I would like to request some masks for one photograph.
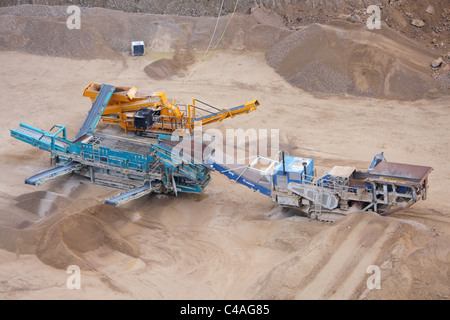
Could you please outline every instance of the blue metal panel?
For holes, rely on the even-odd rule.
[[[87,133],[91,133],[95,128],[101,116],[113,93],[114,93],[115,87],[110,85],[102,84],[100,91],[97,96],[83,124],[75,138],[74,141],[78,140],[80,138]]]
[[[85,160],[106,164],[123,168],[135,170],[140,171],[147,171],[149,164],[153,161],[153,157],[145,155],[114,149],[102,147],[94,146],[90,144],[81,143],[82,153]]]
[[[223,174],[231,180],[233,180],[249,188],[257,191],[265,195],[270,196],[271,194],[271,190],[263,187],[253,182],[248,180],[243,177],[238,175],[227,168],[219,164],[215,163],[211,163],[211,165],[214,169],[219,171],[222,175]]]
[[[74,142],[76,143],[71,143],[67,148],[67,152],[72,153],[70,154],[81,155],[82,153],[82,146],[80,142]]]
[[[284,160],[285,160],[285,170],[288,182],[309,183],[314,175],[314,166],[313,159],[308,158],[294,157],[290,156],[286,156]],[[277,177],[283,175],[283,164],[281,161],[274,169],[274,184],[276,185],[278,184]],[[306,163],[306,179],[305,175],[303,163]]]
[[[210,175],[206,175],[208,176],[205,176],[205,180],[200,183],[193,184],[189,184],[180,182],[180,177],[176,176],[175,178],[176,182],[176,186],[177,192],[196,193],[201,193],[211,181],[211,179]]]
[[[161,161],[164,163],[165,167],[171,170],[176,174],[180,173],[181,174],[192,179],[196,179],[200,181],[204,181],[209,173],[209,170],[201,164],[193,164],[190,162],[183,161],[182,163],[177,162],[172,159],[172,155],[170,151],[160,146],[161,145],[151,144],[151,150],[156,154],[157,154]]]
[[[377,166],[380,162],[385,161],[386,161],[386,159],[383,152],[381,152],[381,153],[374,156],[370,166],[369,167],[369,171],[370,171]]]

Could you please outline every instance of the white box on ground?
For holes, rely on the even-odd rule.
[[[145,53],[145,48],[144,41],[132,41],[131,44],[131,53],[133,56],[137,56],[142,55],[142,57]]]

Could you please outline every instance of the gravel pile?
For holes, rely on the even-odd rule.
[[[20,5],[20,6],[0,8],[0,50],[12,50],[41,55],[87,59],[99,58],[108,59],[119,58],[123,52],[129,52],[131,40],[143,40],[149,50],[166,52],[175,51],[180,48],[201,51],[206,49],[210,41],[217,19],[213,17],[200,17],[165,15],[157,15],[146,13],[132,13],[100,8],[81,8],[81,29],[68,29],[66,24],[70,14],[66,13],[67,6]],[[230,15],[221,16],[216,33],[211,44],[217,50],[267,50],[273,43],[287,36],[291,32],[269,25],[260,24],[250,14],[235,14],[229,24]],[[220,39],[219,46],[215,46]]]
[[[81,30],[69,30],[66,23],[69,16],[66,6],[21,5],[13,7],[0,8],[0,50],[17,51],[39,55],[85,59],[117,59],[122,57],[124,52],[130,52],[130,45],[132,40],[144,40],[147,51],[174,52],[181,50],[192,52],[204,52],[210,42],[215,50],[244,51],[248,50],[265,51],[268,64],[293,85],[315,94],[324,95],[350,95],[407,100],[438,97],[450,93],[447,74],[433,78],[430,62],[436,59],[435,53],[415,42],[402,36],[385,25],[378,31],[370,31],[365,27],[342,21],[338,24],[330,25],[313,24],[295,31],[280,27],[281,21],[269,11],[258,8],[249,14],[235,14],[229,24],[230,15],[221,16],[212,42],[211,37],[217,21],[215,17],[196,17],[124,12],[100,8],[81,8]],[[167,59],[152,64],[145,70],[149,76],[162,79],[175,75],[177,70],[187,67],[191,62],[172,61]]]
[[[427,51],[419,44],[402,37],[394,31],[385,26],[383,30],[376,34],[364,28],[358,29],[348,29],[336,27],[313,24],[290,35],[272,46],[266,53],[266,61],[271,66],[291,84],[304,90],[319,95],[351,95],[381,98],[389,98],[403,100],[414,100],[424,98],[433,98],[449,94],[449,88],[445,81],[446,77],[435,79],[429,75],[431,71],[428,65],[433,53]]]

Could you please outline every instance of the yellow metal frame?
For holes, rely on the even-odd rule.
[[[110,124],[118,125],[124,129],[126,134],[129,130],[134,131],[144,131],[134,128],[134,117],[137,111],[147,108],[151,108],[156,110],[160,110],[160,123],[155,123],[150,131],[163,132],[185,131],[186,129],[193,130],[195,126],[208,124],[222,121],[227,118],[232,118],[237,115],[251,112],[257,109],[259,103],[257,99],[246,102],[243,107],[235,110],[225,109],[221,109],[217,115],[203,119],[200,121],[195,121],[196,115],[195,99],[193,99],[193,104],[187,106],[187,115],[179,109],[175,102],[169,102],[164,92],[157,92],[152,95],[140,95],[135,87],[116,87],[116,89],[104,110],[101,119],[102,122]],[[83,96],[89,97],[93,103],[100,90],[100,84],[91,82],[83,91]]]

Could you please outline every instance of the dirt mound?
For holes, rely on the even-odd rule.
[[[421,46],[389,29],[385,26],[380,32],[370,31],[365,28],[359,29],[313,24],[285,38],[270,49],[266,54],[267,62],[291,84],[314,94],[327,95],[343,95],[347,94],[380,98],[390,98],[402,100],[411,100],[434,97],[437,93],[448,94],[448,87],[444,87],[443,83],[430,77],[431,69],[428,64],[434,57],[432,53],[426,50]]]
[[[297,243],[295,249],[283,260],[277,262],[271,270],[258,279],[248,291],[253,293],[253,299],[334,299],[333,295],[346,286],[358,287],[358,283],[349,284],[353,273],[361,272],[363,261],[376,257],[387,238],[386,235],[387,231],[395,231],[399,225],[393,221],[388,221],[376,215],[363,214],[359,212],[350,214],[344,219],[332,225],[328,225],[327,229],[311,231],[304,225],[302,232],[302,246]],[[288,231],[278,234],[278,243],[287,242],[292,237]],[[298,237],[298,231],[294,231],[295,236]],[[310,261],[315,261],[312,265]]]
[[[107,59],[118,58],[119,56],[106,42],[101,33],[95,28],[87,24],[78,30],[76,29],[72,30],[68,29],[66,23],[67,15],[59,10],[53,10],[42,12],[43,16],[18,16],[4,9],[0,11],[0,50],[15,50],[40,55],[45,55],[89,59],[97,58],[101,57]],[[25,7],[21,13],[25,15],[27,11],[28,6]]]
[[[264,51],[271,47],[293,32],[284,28],[279,28],[274,26],[261,24],[253,25],[246,33],[245,38],[245,45],[248,50]]]
[[[176,62],[172,59],[163,58],[156,61],[150,64],[144,68],[145,73],[150,77],[156,80],[168,79],[172,76],[181,74]]]
[[[148,76],[156,80],[168,79],[169,78],[176,75],[180,76],[183,75],[187,68],[195,62],[195,58],[191,51],[185,50],[178,50],[172,59],[163,58],[153,62],[145,67],[144,70]]]
[[[97,249],[103,246],[107,246],[113,249],[134,257],[139,256],[139,249],[124,239],[110,227],[106,225],[100,220],[94,217],[83,214],[74,214],[60,221],[51,227],[39,243],[36,254],[43,262],[57,268],[65,268],[69,265],[74,264],[79,266],[84,269],[92,269],[86,263],[83,257],[83,253]]]
[[[14,226],[0,225],[0,247],[9,251],[19,254],[35,254],[43,262],[56,268],[65,268],[73,263],[88,271],[91,267],[83,255],[101,248],[108,248],[136,258],[139,254],[139,248],[134,245],[121,236],[110,224],[107,220],[97,218],[96,215],[106,215],[104,205],[95,205],[81,211],[82,206],[72,206],[76,201],[51,192],[38,191],[15,198],[17,202],[15,211],[32,213],[28,219]],[[114,215],[114,209],[107,211],[106,216]],[[14,206],[9,207],[13,210]]]
[[[30,193],[19,196],[15,199],[17,202],[16,206],[22,209],[30,212],[36,215],[41,218],[52,214],[56,212],[69,205],[71,201],[65,197],[52,192],[40,191]]]
[[[24,7],[24,3],[34,4],[34,6],[28,5],[26,11],[29,16],[66,16],[65,9],[70,5],[82,5],[83,23],[89,23],[99,29],[107,41],[118,44],[125,40],[125,48],[128,49],[130,39],[123,36],[140,36],[139,39],[150,39],[159,23],[159,19],[148,20],[147,15],[142,14],[164,15],[165,21],[171,15],[176,15],[178,20],[193,17],[216,17],[220,14],[225,16],[233,12],[236,4],[236,0],[225,0],[222,9],[217,3],[206,0],[187,1],[177,0],[141,0],[132,2],[126,1],[111,1],[101,0],[85,1],[61,0],[3,0],[0,5],[13,14],[23,14],[23,9],[14,9],[18,7]],[[347,0],[309,1],[239,0],[237,4],[236,13],[256,20],[258,24],[274,26],[294,30],[314,23],[329,24],[336,19],[343,21],[349,21],[360,27],[364,26],[371,13],[367,13],[368,2],[363,0]],[[446,55],[448,51],[449,41],[447,29],[447,18],[450,12],[450,2],[446,0],[402,1],[381,0],[374,4],[380,7],[382,14],[382,20],[391,28],[434,49],[437,55]],[[96,12],[97,8],[105,8],[112,12],[116,11],[111,18],[100,19],[98,24],[89,17],[88,13]],[[21,39],[15,39],[16,35],[8,37],[7,41],[13,46],[20,46]],[[182,22],[182,29],[188,30],[192,29],[192,23]],[[412,25],[414,20],[423,20],[423,26],[419,27]],[[103,25],[110,29],[114,29],[115,33],[105,33]],[[140,13],[133,15],[133,19],[129,19],[128,13]]]
[[[322,230],[310,230],[308,225],[297,226],[295,230],[289,226],[278,234],[271,234],[263,244],[278,248],[288,249],[290,253],[282,260],[276,262],[272,269],[258,279],[248,290],[248,294],[257,299],[336,299],[343,294],[348,294],[353,299],[417,299],[426,298],[437,299],[446,296],[449,291],[447,284],[447,265],[449,261],[448,237],[430,237],[431,230],[422,223],[411,224],[389,217],[381,217],[374,214],[355,212]],[[357,279],[362,274],[369,276],[367,269],[372,264],[379,266],[381,271],[381,290],[369,290],[366,286],[366,279]],[[383,292],[389,292],[386,296]]]
[[[81,29],[68,29],[66,23],[69,16],[66,12],[66,7],[56,7],[40,5],[20,5],[12,7],[0,8],[0,50],[20,51],[34,54],[85,59],[109,59],[120,58],[123,53],[129,53],[131,40],[143,40],[149,52],[175,52],[179,50],[203,51],[209,47],[218,50],[267,50],[273,43],[282,39],[291,32],[283,27],[279,16],[261,9],[256,10],[251,14],[222,14],[218,22],[215,17],[199,17],[179,16],[131,13],[99,8],[81,8]],[[179,66],[179,61],[175,61],[176,67],[170,61],[163,61],[156,64],[157,69],[172,69]],[[217,32],[213,35],[212,31],[217,27]]]
[[[450,238],[446,236],[435,234],[433,238],[426,237],[426,232],[419,231],[417,227],[407,224],[402,224],[393,237],[381,258],[384,262],[380,265],[382,277],[382,289],[386,294],[382,296],[378,290],[365,290],[360,293],[361,299],[399,299],[397,298],[417,300],[425,298],[434,300],[437,299],[447,299],[450,292],[448,284],[448,267],[450,260],[449,242]]]

